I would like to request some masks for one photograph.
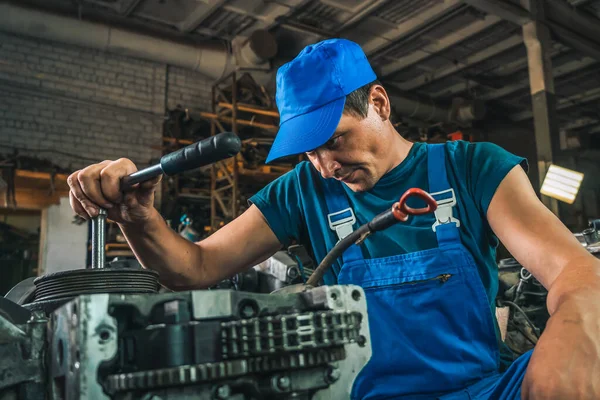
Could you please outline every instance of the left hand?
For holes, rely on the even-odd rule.
[[[572,293],[558,305],[547,325],[532,354],[522,386],[522,399],[530,400],[545,399],[554,399],[585,400],[600,399],[600,291],[588,289]]]

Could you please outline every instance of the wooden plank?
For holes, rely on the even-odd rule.
[[[236,108],[241,111],[249,112],[261,115],[279,118],[279,113],[274,110],[269,110],[253,106],[248,104],[238,103]],[[219,102],[218,105],[219,107],[226,108],[231,110],[234,106],[232,104],[223,102]]]
[[[18,178],[36,179],[45,180],[49,180],[52,178],[52,174],[47,172],[31,171],[27,170],[17,169],[15,172],[15,177]],[[66,182],[69,175],[63,174],[55,174],[54,177],[55,182],[58,181],[62,181]]]
[[[174,143],[186,145],[191,145],[189,144],[195,143],[193,141],[184,139],[179,139],[167,137],[163,137],[163,142],[170,143]]]
[[[69,188],[67,184],[67,174],[52,174],[47,172],[33,171],[18,169],[15,172],[15,197],[17,204],[17,209],[34,210],[42,210],[50,206],[60,204],[60,197],[68,197],[69,193]],[[12,205],[6,204],[6,189],[0,192],[0,208],[12,208]]]
[[[196,111],[191,109],[187,109],[188,117],[192,119],[201,118],[217,121],[219,121],[231,124],[234,122],[240,125],[247,126],[252,126],[263,129],[271,131],[277,131],[279,127],[271,124],[267,124],[255,122],[250,120],[239,119],[235,119],[227,117],[223,117],[218,115],[214,113],[210,113],[201,111]]]
[[[38,189],[17,187],[15,190],[15,197],[17,205],[16,209],[33,210],[42,210],[52,205],[59,205],[61,197],[68,197],[68,191],[55,191],[54,194],[50,194],[48,189]],[[4,190],[0,194],[0,208],[12,208],[10,205],[6,204]]]

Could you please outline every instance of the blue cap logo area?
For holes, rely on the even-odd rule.
[[[267,163],[279,158],[313,150],[327,142],[333,134],[342,116],[346,97],[349,93],[377,79],[376,75],[359,45],[351,41],[343,39],[329,39],[306,47],[292,60],[279,68],[276,79],[276,101],[280,116],[280,127],[267,159]]]

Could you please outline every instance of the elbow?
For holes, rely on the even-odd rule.
[[[204,253],[199,242],[193,244],[186,249],[181,258],[166,271],[163,268],[164,275],[159,278],[162,285],[171,290],[176,291],[196,290],[201,289],[207,289],[217,283],[212,275],[204,260]]]
[[[163,287],[176,292],[193,290],[208,289],[212,284],[203,279],[199,279],[198,275],[196,274],[178,273],[174,273],[163,277],[159,277],[160,283]]]

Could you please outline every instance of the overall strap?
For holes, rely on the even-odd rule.
[[[436,234],[439,247],[456,243],[460,243],[460,237],[458,229],[460,225],[460,221],[453,216],[453,210],[456,203],[456,195],[454,190],[450,185],[448,181],[446,167],[446,157],[445,144],[427,144],[427,159],[429,192],[438,203],[438,207],[435,213],[436,220],[432,227]]]
[[[335,232],[338,241],[344,238],[354,230],[354,226],[356,222],[356,218],[353,210],[350,206],[348,198],[341,183],[333,179],[321,179],[323,190],[328,211],[327,220],[330,229]],[[344,264],[349,262],[363,259],[362,252],[359,246],[354,244],[343,253],[342,258]],[[332,268],[336,276],[340,272],[336,264]]]

